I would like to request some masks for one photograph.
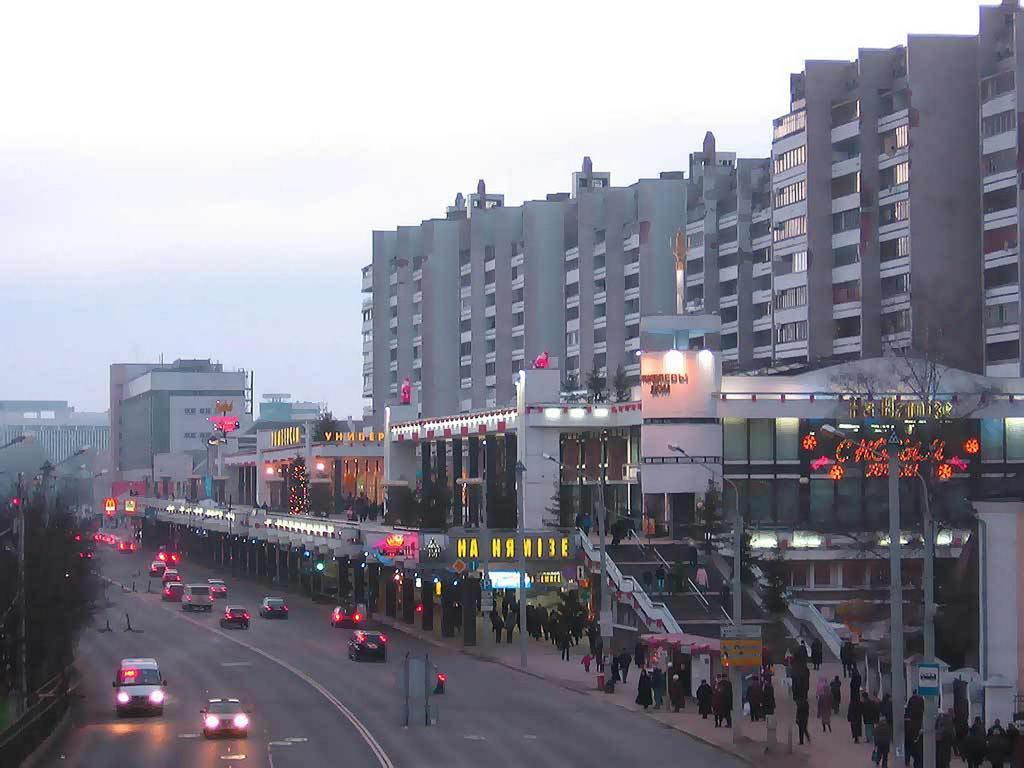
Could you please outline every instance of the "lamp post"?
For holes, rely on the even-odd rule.
[[[935,532],[930,505],[929,488],[918,471],[917,477],[921,483],[923,496],[923,514],[922,518],[923,540],[923,561],[924,616],[923,639],[924,661],[929,664],[935,664],[935,613],[934,590],[934,558]],[[924,768],[934,768],[936,764],[935,720],[936,716],[936,696],[928,695],[924,699],[923,747]]]
[[[519,630],[521,667],[525,670],[527,666],[526,573],[525,546],[525,489],[523,481],[526,468],[522,461],[517,461],[515,467],[517,486],[517,538],[519,577],[519,593],[518,597],[519,619]]]
[[[740,512],[738,489],[734,482],[724,476],[724,468],[720,476],[723,483],[727,484],[732,488],[734,496],[733,567],[733,625],[739,627],[742,623],[742,584],[741,569],[742,563],[741,554],[744,523]],[[739,667],[734,665],[730,668],[733,692],[732,710],[733,720],[733,742],[739,741],[741,735],[741,726],[743,714],[742,677]],[[682,447],[670,443],[668,449],[680,455],[692,459]],[[705,464],[698,464],[714,478],[716,477],[715,472]]]
[[[606,552],[606,532],[605,528],[606,516],[603,488],[603,481],[597,484],[598,494],[596,501],[598,523],[600,570],[600,588],[599,625],[601,640],[600,655],[612,652],[613,632],[611,597],[607,581]],[[562,462],[551,454],[543,453],[543,458],[556,464],[561,471]]]

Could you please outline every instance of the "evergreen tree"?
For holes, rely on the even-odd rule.
[[[761,563],[760,557],[753,553],[751,545],[752,536],[749,530],[744,530],[741,540],[741,580],[744,585],[751,586],[755,584],[757,579],[754,570],[755,566],[760,567]]]
[[[574,516],[571,507],[563,508],[561,494],[561,479],[559,475],[555,475],[554,488],[546,510],[549,514],[546,524],[553,527],[569,528],[574,525]]]
[[[698,523],[706,554],[710,555],[712,551],[712,538],[721,528],[721,495],[720,490],[714,480],[709,480],[707,489],[702,500],[698,502],[697,509]]]
[[[566,402],[578,402],[580,385],[578,375],[574,373],[567,373],[562,384],[562,396]]]
[[[416,504],[416,523],[421,529],[432,530],[446,530],[448,526],[448,514],[451,507],[452,498],[450,489],[444,484],[435,481],[429,484],[427,492],[421,492]]]
[[[339,431],[339,423],[333,416],[332,412],[328,410],[321,413],[313,426],[313,433],[312,437],[314,441],[324,441],[326,432],[335,433]]]
[[[601,375],[599,368],[595,362],[587,376],[586,387],[588,400],[593,403],[602,402],[606,399],[606,381],[605,377]]]
[[[765,574],[767,584],[765,592],[765,605],[768,611],[774,614],[781,614],[786,612],[787,606],[787,573],[785,565],[785,553],[781,547],[776,546],[770,557],[764,561],[762,568]]]
[[[304,457],[298,457],[292,464],[289,470],[290,474],[289,483],[289,513],[294,514],[306,514],[309,509],[309,484]]]
[[[614,391],[614,397],[616,402],[626,402],[630,400],[632,396],[632,391],[623,365],[620,363],[617,367],[614,374],[612,387]]]

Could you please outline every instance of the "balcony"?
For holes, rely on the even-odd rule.
[[[372,265],[370,265],[362,268],[362,277],[361,292],[372,292],[373,288],[373,282]]]

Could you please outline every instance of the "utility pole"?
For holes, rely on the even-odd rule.
[[[19,615],[18,648],[19,684],[20,692],[20,715],[27,713],[28,704],[27,641],[27,589],[26,566],[26,524],[27,520],[24,502],[22,498],[22,480],[23,474],[19,472],[17,478],[17,488],[16,492],[18,521],[18,609]]]
[[[919,473],[917,478],[921,481],[923,497],[923,552],[924,626],[923,630],[924,662],[931,664],[935,663],[935,647],[934,556],[935,536],[928,489],[923,477]],[[924,696],[923,755],[925,768],[936,768],[936,740],[935,725],[937,696],[930,695]]]
[[[743,520],[740,512],[738,491],[734,484],[730,481],[733,486],[734,506],[733,559],[733,624],[737,627],[742,626],[742,589],[741,556],[743,533]],[[742,671],[738,665],[732,664],[730,668],[733,698],[732,704],[733,736],[734,743],[740,741],[743,719]],[[722,480],[726,480],[723,467]]]
[[[894,428],[888,438],[888,466],[890,589],[890,625],[891,687],[893,706],[892,741],[897,758],[903,754],[904,740],[904,729],[903,714],[905,707],[905,687],[903,663],[904,657],[903,598],[901,575],[901,541],[899,484],[900,466],[899,457],[900,439]]]
[[[525,533],[525,496],[524,475],[526,471],[526,467],[521,461],[517,461],[515,467],[517,486],[517,537],[519,580],[518,606],[519,614],[519,631],[521,667],[527,669],[527,631],[526,609],[527,605],[526,584]]]

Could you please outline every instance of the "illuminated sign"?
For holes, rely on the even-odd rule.
[[[649,385],[649,390],[651,395],[656,397],[669,395],[671,392],[671,384],[689,384],[688,374],[666,373],[659,373],[657,374],[647,374],[640,377],[641,384]]]
[[[561,571],[545,571],[537,574],[537,581],[540,584],[555,585],[560,585],[563,579]]]
[[[886,397],[877,401],[861,398],[854,398],[849,403],[849,418],[854,419],[872,418],[893,419],[914,419],[929,418],[936,419],[951,418],[953,410],[953,404],[949,401],[926,401],[904,400],[893,397]]]
[[[117,509],[117,500],[112,497],[108,497],[104,499],[104,510],[107,515],[112,515],[116,513]]]
[[[436,539],[430,538],[422,549],[422,555],[424,560],[439,560],[442,554],[442,547]]]
[[[127,498],[124,502],[124,509],[127,514],[136,514],[136,500],[133,498]]]
[[[369,433],[357,432],[338,432],[324,431],[324,441],[329,442],[347,442],[351,443],[358,442],[384,442],[385,432],[373,432]]]
[[[810,468],[815,472],[829,466],[828,475],[831,480],[839,481],[845,477],[845,465],[863,465],[865,478],[883,478],[889,475],[889,450],[886,438],[841,439],[836,446],[833,459],[825,454],[810,460]],[[900,466],[899,477],[906,478],[918,476],[922,464],[931,464],[938,480],[950,480],[955,471],[967,471],[968,463],[957,456],[947,456],[945,441],[938,437],[926,443],[902,437],[899,444],[897,458]],[[972,449],[975,453],[980,452],[980,442],[975,438],[971,438],[963,445],[969,456]],[[814,435],[806,435],[801,444],[807,451],[817,447],[817,440],[811,441],[806,438]]]
[[[233,416],[213,416],[208,419],[215,427],[223,432],[230,432],[238,429],[240,423],[238,418]]]
[[[417,559],[419,550],[417,536],[413,534],[406,535],[393,532],[378,542],[373,548],[386,557],[405,559]]]
[[[488,575],[491,582],[491,586],[495,589],[517,589],[520,584],[520,573],[516,570],[511,571],[499,570],[489,570]],[[528,573],[525,578],[525,584],[528,589],[532,584],[532,580]]]
[[[222,401],[218,400],[215,404],[215,411],[222,416],[232,412],[234,405],[232,401]]]
[[[302,442],[303,438],[302,426],[291,426],[273,430],[271,438],[271,443],[272,447],[284,447],[296,445]]]
[[[570,555],[570,536],[549,534],[531,535],[523,537],[523,551],[525,559],[568,559]],[[490,539],[490,560],[512,560],[518,557],[517,536],[495,536]],[[458,558],[480,559],[480,540],[474,536],[456,538],[456,554]]]

